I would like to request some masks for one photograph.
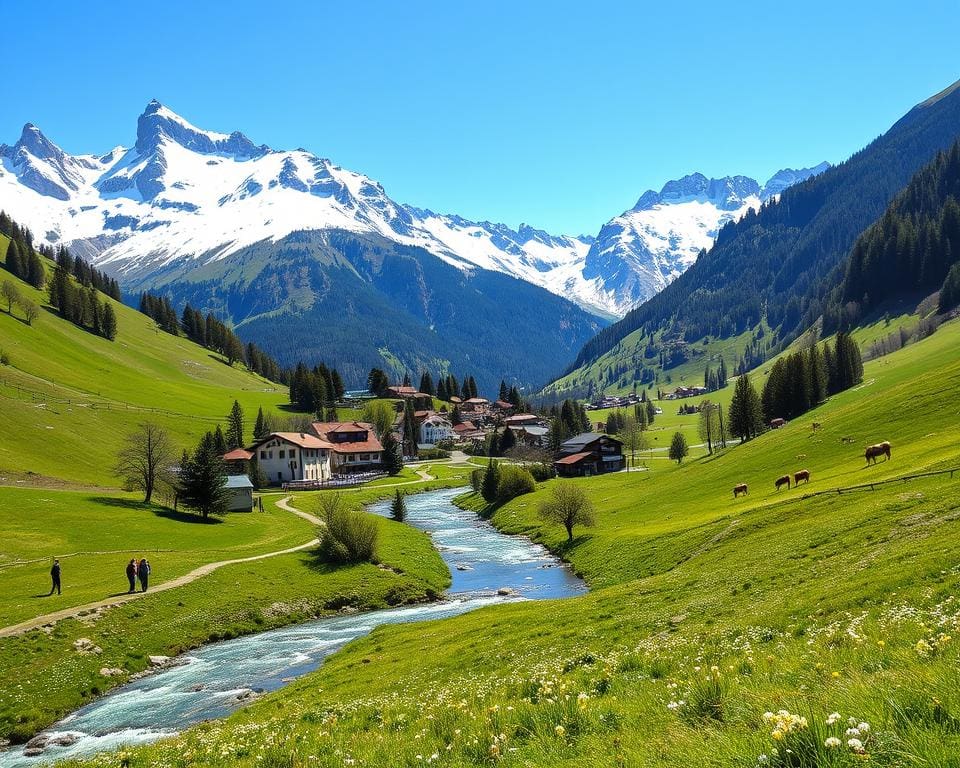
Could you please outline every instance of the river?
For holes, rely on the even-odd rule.
[[[465,489],[454,488],[407,496],[407,523],[427,532],[452,573],[452,583],[443,600],[431,604],[329,617],[204,646],[178,657],[175,664],[121,687],[64,718],[41,734],[49,741],[40,755],[25,756],[22,745],[0,752],[0,768],[17,768],[90,755],[125,745],[140,744],[166,737],[201,721],[225,717],[260,694],[274,690],[318,668],[325,658],[349,642],[384,624],[430,620],[452,616],[487,605],[514,600],[560,598],[584,593],[586,585],[544,548],[522,537],[505,535],[473,513],[459,509],[451,501]],[[389,515],[389,501],[370,506],[373,513]]]

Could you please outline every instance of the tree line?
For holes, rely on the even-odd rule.
[[[290,402],[303,411],[315,413],[320,421],[336,421],[337,417],[335,403],[343,398],[345,390],[341,377],[336,368],[331,368],[322,363],[310,370],[301,362],[296,367],[289,382]]]

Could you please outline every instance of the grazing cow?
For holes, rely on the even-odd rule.
[[[809,470],[804,469],[804,470],[799,471],[794,474],[794,485],[798,485],[802,479],[805,483],[809,483],[810,474]]]
[[[885,460],[889,460],[891,457],[891,445],[887,440],[878,444],[868,446],[865,451],[865,457],[867,464],[876,463],[877,458],[882,455],[885,456]]]
[[[791,487],[791,478],[789,474],[779,477],[775,482],[775,486],[777,491],[779,491],[782,485],[786,485],[788,489]]]
[[[744,483],[736,485],[733,489],[734,497],[737,498],[740,494],[747,495],[748,491],[748,486]]]

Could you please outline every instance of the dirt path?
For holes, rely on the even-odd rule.
[[[136,592],[85,604],[38,616],[26,621],[0,629],[0,638],[15,636],[37,628],[51,626],[62,619],[90,617],[104,609],[123,604],[157,592],[161,592],[188,584],[225,566],[256,561],[285,554],[294,553],[317,545],[317,538],[301,545],[281,550],[248,557],[214,562],[205,564],[188,573],[150,588],[149,592]],[[276,503],[281,508],[315,524],[322,523],[318,518],[290,507],[286,503],[290,496]]]

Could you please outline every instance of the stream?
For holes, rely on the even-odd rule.
[[[505,535],[473,513],[459,509],[451,501],[465,489],[453,488],[407,496],[407,523],[427,532],[452,574],[452,584],[442,601],[409,607],[335,616],[203,646],[176,658],[172,665],[121,687],[64,718],[40,734],[47,739],[41,754],[25,755],[22,745],[0,752],[0,768],[17,768],[79,757],[167,737],[201,721],[225,717],[263,693],[273,691],[318,668],[326,657],[380,625],[446,618],[488,605],[514,600],[561,598],[585,593],[585,584],[544,548],[523,537]],[[389,500],[369,506],[369,511],[389,516]]]

